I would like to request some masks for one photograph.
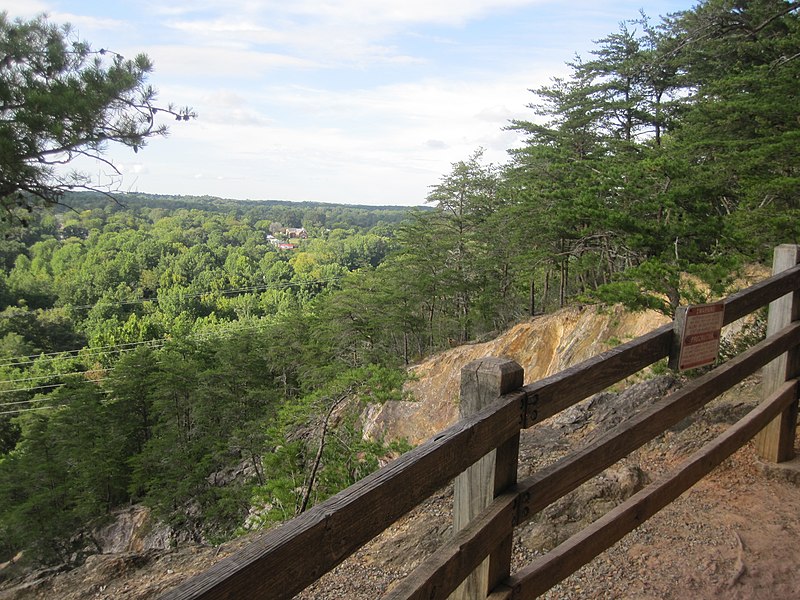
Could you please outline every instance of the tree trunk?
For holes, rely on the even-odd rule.
[[[535,277],[531,276],[530,284],[529,303],[529,310],[530,316],[535,316]]]
[[[552,269],[548,268],[545,275],[545,282],[541,305],[544,312],[546,310],[547,302],[549,296],[550,290],[550,284],[551,270]]]
[[[328,410],[323,420],[319,443],[311,471],[308,478],[308,482],[305,488],[301,504],[297,512],[298,515],[303,513],[307,508],[316,478],[321,462],[325,445],[329,422],[336,407],[348,397],[353,389],[348,389],[344,394],[334,401]]]

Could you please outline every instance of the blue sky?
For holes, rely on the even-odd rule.
[[[692,1],[662,0],[652,2],[560,0],[247,0],[95,1],[5,0],[3,7],[11,17],[30,17],[45,11],[54,22],[68,22],[95,48],[108,48],[129,57],[144,51],[156,65],[150,80],[163,102],[192,106],[200,116],[195,122],[171,124],[169,138],[154,140],[138,155],[125,148],[109,148],[108,156],[122,173],[119,190],[246,199],[273,199],[383,205],[418,205],[452,165],[484,147],[487,161],[504,164],[507,150],[518,144],[515,135],[502,129],[512,118],[532,118],[526,105],[535,99],[529,90],[547,84],[552,77],[569,73],[564,64],[577,54],[588,57],[594,41],[618,30],[620,22],[637,17],[641,8],[651,18],[691,8]],[[80,165],[101,183],[108,181],[107,167],[97,163]]]

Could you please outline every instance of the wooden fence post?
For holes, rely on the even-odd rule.
[[[798,405],[795,401],[756,436],[755,441],[757,451],[762,459],[773,462],[783,462],[793,458]],[[795,348],[767,365],[763,372],[763,395],[766,397],[783,385],[785,381],[800,375],[800,350]],[[767,328],[767,336],[775,333],[800,317],[800,290],[773,301],[770,305]],[[800,263],[800,245],[779,245],[774,251],[773,275],[788,269]]]
[[[463,528],[491,503],[492,499],[508,487],[516,483],[519,446],[519,433],[475,463],[456,478],[454,488],[453,525],[455,533]],[[461,389],[460,414],[462,418],[478,412],[501,395],[511,392],[523,386],[523,368],[515,362],[507,359],[488,357],[471,362],[461,369]],[[497,548],[488,550],[492,554],[450,595],[450,600],[466,600],[485,599],[488,591],[510,574],[513,528],[509,528],[507,539]]]

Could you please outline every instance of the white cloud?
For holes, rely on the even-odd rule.
[[[51,20],[56,23],[69,23],[80,33],[84,30],[96,31],[100,30],[119,31],[125,29],[125,24],[122,20],[107,18],[100,18],[66,12],[60,12],[55,11],[47,13]]]
[[[232,48],[170,45],[153,45],[146,49],[147,54],[153,61],[160,78],[168,79],[178,75],[180,79],[197,78],[201,81],[219,78],[240,78],[251,81],[255,81],[266,72],[276,69],[311,69],[320,66],[313,61],[285,54],[262,52]],[[122,53],[135,54],[134,49]]]
[[[6,11],[11,18],[21,17],[24,18],[29,18],[48,11],[50,7],[48,3],[37,0],[6,0],[3,5],[1,10]]]
[[[286,60],[291,67],[291,60],[319,66],[332,66],[343,63],[373,64],[378,63],[413,63],[420,59],[398,51],[394,46],[379,43],[389,34],[386,30],[349,21],[339,22],[314,21],[299,23],[281,20],[268,26],[254,20],[241,17],[221,17],[208,20],[185,20],[172,22],[168,25],[183,37],[184,43],[190,43],[195,47],[203,46],[208,47],[234,46],[240,49],[267,53],[274,52],[277,48],[295,58]]]
[[[377,2],[373,0],[294,0],[290,3],[283,0],[254,1],[250,0],[173,0],[168,7],[154,6],[161,14],[172,14],[186,17],[195,14],[206,14],[215,12],[225,15],[239,15],[249,18],[261,18],[284,25],[290,22],[330,22],[396,26],[407,24],[431,23],[451,25],[459,25],[468,20],[478,18],[499,11],[547,3],[548,0],[384,0]]]
[[[425,147],[435,150],[444,150],[449,147],[447,143],[441,140],[435,139],[430,139],[425,142]]]
[[[372,0],[345,0],[325,4],[321,14],[334,18],[371,23],[395,24],[422,23],[432,23],[450,25],[460,25],[469,20],[481,17],[492,12],[529,5],[542,4],[541,0],[440,0],[436,1],[426,0],[391,0],[383,2],[378,5]],[[307,14],[313,14],[319,10],[318,3],[313,0],[309,0],[305,2],[293,3],[293,10],[305,9]]]
[[[470,21],[498,11],[529,5],[541,4],[547,0],[385,0],[377,3],[373,0],[306,0],[255,2],[236,0],[230,2],[203,2],[174,6],[173,11],[177,18],[169,20],[167,25],[183,37],[183,42],[195,45],[215,45],[233,39],[243,47],[266,49],[276,45],[306,58],[313,56],[316,61],[328,64],[352,63],[360,64],[421,62],[421,58],[405,52],[388,40],[399,34],[417,35],[409,30],[410,26],[430,25],[461,26]]]
[[[124,22],[117,19],[88,16],[84,14],[59,11],[53,4],[36,0],[7,0],[0,9],[8,12],[9,16],[13,18],[19,17],[29,19],[42,14],[46,14],[49,21],[59,24],[69,23],[80,33],[81,29],[100,30],[116,30],[124,28]]]
[[[451,169],[452,163],[467,158],[480,146],[489,162],[505,162],[507,149],[518,146],[517,133],[503,130],[509,119],[533,117],[526,105],[535,99],[528,90],[547,84],[552,76],[563,74],[582,27],[593,27],[589,39],[606,24],[605,12],[622,13],[629,6],[576,0],[567,7],[551,0],[205,0],[143,0],[139,3],[110,3],[86,16],[70,15],[92,43],[112,45],[126,57],[145,51],[156,65],[151,80],[163,101],[192,106],[199,114],[197,121],[170,123],[170,138],[154,140],[137,156],[124,147],[109,150],[126,176],[124,185],[155,193],[206,194],[235,197],[412,204],[422,202],[430,186]],[[67,6],[76,13],[82,3],[53,0],[10,0],[7,4],[21,11],[31,6]],[[619,18],[614,16],[609,31],[613,31]],[[502,21],[506,15],[520,20]]]
[[[202,117],[197,121],[173,125],[169,141],[156,141],[140,156],[160,165],[181,156],[181,164],[213,164],[202,171],[204,184],[224,175],[226,181],[241,181],[228,189],[227,195],[251,182],[253,189],[264,189],[263,196],[297,199],[298,190],[316,189],[320,199],[344,202],[364,197],[362,192],[379,186],[387,201],[411,204],[423,201],[428,187],[449,171],[452,163],[466,158],[479,147],[485,148],[487,161],[505,163],[507,149],[517,144],[516,133],[501,130],[511,116],[524,117],[528,91],[520,81],[499,79],[470,82],[435,80],[344,92],[302,87],[265,88],[249,96],[226,89],[203,95],[197,108]],[[520,109],[516,112],[497,104],[497,97]],[[198,170],[194,168],[185,178],[194,181]],[[238,115],[254,115],[251,121],[237,119]],[[167,158],[158,157],[165,147],[170,147]],[[182,94],[192,96],[192,92],[183,89]]]

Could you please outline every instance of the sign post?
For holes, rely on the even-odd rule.
[[[674,325],[675,336],[669,363],[670,367],[677,370],[687,370],[712,364],[717,360],[724,315],[724,306],[722,302],[709,304],[684,306],[677,309]]]

